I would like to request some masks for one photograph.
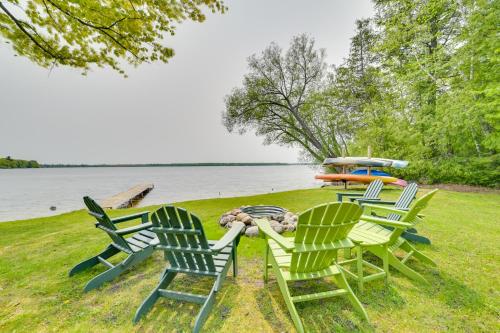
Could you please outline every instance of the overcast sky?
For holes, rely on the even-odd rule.
[[[261,52],[273,40],[286,49],[292,36],[306,32],[316,39],[316,46],[327,49],[329,64],[339,64],[347,54],[356,19],[372,16],[373,9],[369,0],[318,0],[312,1],[270,0],[225,1],[230,10],[224,15],[209,14],[205,23],[186,22],[179,26],[175,36],[165,41],[175,49],[176,55],[169,63],[144,64],[137,68],[127,68],[127,79],[109,69],[97,69],[82,77],[79,71],[63,67],[56,68],[51,72],[15,55],[6,43],[0,46],[0,155],[37,160],[43,163],[161,163],[184,162],[297,162],[298,150],[273,145],[263,146],[262,138],[250,133],[243,136],[228,133],[221,123],[221,113],[224,109],[224,96],[241,83],[247,68],[246,60],[249,55]]]

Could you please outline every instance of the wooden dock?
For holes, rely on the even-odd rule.
[[[135,186],[124,192],[119,193],[102,201],[100,205],[104,208],[109,208],[113,209],[126,208],[132,206],[134,202],[135,202],[141,199],[154,188],[154,184],[140,184]]]

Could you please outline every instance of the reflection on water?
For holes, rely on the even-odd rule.
[[[125,190],[140,183],[153,183],[156,187],[138,204],[141,206],[205,198],[238,196],[313,187],[322,183],[314,180],[316,170],[309,166],[292,165],[290,166],[238,166],[216,167],[134,167],[88,168],[30,169],[0,170],[0,221],[4,221],[51,215],[82,208],[83,204],[82,199],[83,195],[89,195],[99,200]],[[55,206],[57,210],[51,211],[50,206]]]

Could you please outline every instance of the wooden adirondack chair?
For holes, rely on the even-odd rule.
[[[386,205],[390,205],[397,209],[404,210],[408,210],[411,203],[415,198],[418,190],[418,185],[415,183],[410,183],[404,188],[399,197],[396,201],[375,200],[366,198],[357,199],[359,204],[367,204]],[[394,213],[390,213],[387,217],[393,216],[393,218],[398,218],[401,216]]]
[[[362,271],[363,265],[370,264],[362,259],[363,251],[367,250],[383,260],[386,277],[389,275],[389,265],[396,269],[405,275],[413,279],[424,283],[428,283],[424,277],[412,269],[406,264],[409,259],[413,257],[425,263],[436,266],[434,261],[419,251],[401,236],[406,229],[413,228],[421,219],[418,213],[426,207],[428,203],[438,190],[436,189],[426,194],[414,202],[407,211],[383,206],[366,204],[364,209],[373,209],[397,214],[402,217],[397,221],[375,216],[367,215],[363,215],[360,222],[353,228],[349,234],[349,238],[356,244],[357,258],[357,274],[345,269],[347,274],[355,278],[361,286],[366,281]],[[401,259],[396,256],[397,250],[406,252],[406,255]],[[347,260],[339,263],[343,265],[349,263],[353,260]],[[385,226],[393,227],[392,231],[384,227]]]
[[[197,303],[203,305],[195,321],[193,332],[199,332],[210,312],[215,302],[215,297],[224,280],[231,263],[233,263],[233,275],[237,276],[237,247],[244,224],[239,222],[233,223],[232,228],[217,242],[207,241],[200,219],[195,215],[190,213],[183,209],[172,206],[168,206],[158,209],[151,217],[154,228],[150,229],[158,235],[159,243],[156,248],[164,251],[165,257],[170,265],[165,270],[157,286],[137,310],[133,322],[137,323],[152,307],[159,297],[164,297],[182,301]],[[214,284],[208,296],[198,295],[166,289],[178,273],[201,276],[210,276],[215,278]]]
[[[410,205],[415,198],[418,191],[418,185],[415,183],[411,183],[405,187],[397,201],[387,201],[381,200],[361,199],[357,202],[362,205],[366,204],[385,205],[389,205],[396,209],[408,211]],[[427,244],[431,243],[429,239],[419,234],[415,228],[410,228],[401,235],[405,239],[420,243]],[[389,213],[384,217],[390,220],[399,221],[402,215],[394,213]],[[392,230],[392,227],[384,226],[387,228]]]
[[[268,281],[268,268],[272,267],[277,277],[278,284],[296,328],[300,332],[304,332],[304,328],[294,304],[300,302],[326,298],[342,295],[346,295],[356,310],[368,321],[368,316],[362,305],[349,286],[340,267],[335,262],[338,250],[355,246],[347,237],[348,233],[359,220],[362,211],[358,204],[350,203],[330,203],[314,207],[300,214],[298,219],[297,230],[294,238],[285,238],[274,231],[267,220],[261,219],[255,221],[266,240],[265,266],[264,281]],[[287,283],[295,281],[324,278],[325,277],[332,277],[339,289],[331,291],[296,296],[292,296]]]
[[[106,265],[109,269],[90,280],[83,289],[87,292],[100,286],[104,283],[117,277],[128,268],[143,261],[152,254],[154,244],[158,242],[156,235],[147,229],[152,228],[152,224],[148,222],[148,211],[111,219],[102,208],[90,197],[87,196],[83,198],[89,214],[97,219],[95,226],[100,229],[106,232],[112,240],[112,243],[101,253],[78,264],[70,270],[69,275],[70,276],[99,264]],[[141,219],[141,224],[127,228],[117,229],[116,224],[128,221],[134,220]],[[118,264],[114,265],[106,260],[121,252],[128,255],[125,259]],[[133,234],[133,236],[128,238],[123,236]]]
[[[337,201],[342,202],[344,197],[348,197],[351,202],[356,202],[354,201],[363,199],[376,200],[380,200],[379,196],[383,186],[383,182],[380,179],[376,179],[369,184],[363,194],[359,193],[347,193],[343,192],[337,193]]]

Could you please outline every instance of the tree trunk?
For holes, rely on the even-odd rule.
[[[306,139],[317,149],[321,152],[322,152],[328,155],[324,157],[336,157],[336,153],[335,155],[327,146],[326,150],[323,148],[325,148],[322,143],[318,140],[310,128],[304,120],[300,115],[296,107],[290,107],[290,110],[295,119],[297,120],[300,125],[300,126],[306,135]]]

